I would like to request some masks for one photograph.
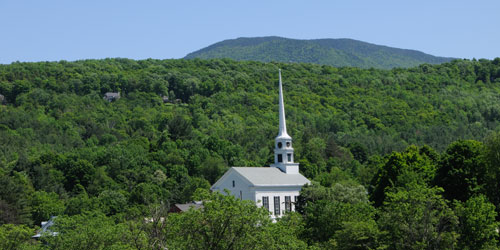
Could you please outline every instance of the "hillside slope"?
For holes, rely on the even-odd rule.
[[[240,38],[227,40],[219,42],[197,51],[188,54],[185,59],[199,58],[203,59],[224,58],[229,58],[240,61],[249,60],[267,62],[275,61],[282,62],[296,62],[311,63],[334,66],[336,67],[349,66],[364,68],[375,68],[388,69],[396,67],[412,67],[423,63],[438,64],[451,61],[453,58],[437,57],[414,50],[401,49],[367,43],[351,39],[326,39],[304,40],[291,39],[279,37],[257,37],[255,38]]]
[[[300,223],[289,223],[290,232],[313,232],[305,234],[289,234],[284,242],[302,240],[308,244],[319,244],[343,230],[341,226],[331,227],[331,223],[344,223],[344,218],[367,218],[376,230],[388,224],[396,226],[404,220],[413,220],[414,229],[426,223],[429,214],[453,214],[447,204],[461,204],[451,195],[458,194],[464,199],[480,193],[478,204],[488,209],[489,226],[480,226],[493,233],[497,227],[495,207],[500,208],[498,150],[500,143],[500,57],[493,60],[455,60],[449,63],[388,70],[351,68],[299,63],[266,63],[251,61],[238,62],[230,59],[194,60],[142,60],[116,59],[27,63],[0,64],[0,93],[6,97],[0,107],[0,249],[19,249],[44,250],[64,239],[63,250],[82,245],[82,239],[93,239],[92,245],[80,249],[94,249],[97,244],[119,243],[116,249],[156,249],[152,247],[137,247],[137,231],[143,229],[145,242],[154,242],[160,236],[147,228],[152,224],[143,219],[162,214],[154,211],[169,204],[197,201],[230,166],[268,166],[273,160],[274,139],[278,132],[278,69],[282,69],[284,98],[288,132],[293,137],[294,157],[303,175],[323,186],[314,185],[304,194],[327,197],[310,201]],[[213,221],[216,227],[242,225],[240,220],[222,225],[214,215],[247,220],[253,207],[232,209],[239,201],[220,200],[228,210],[210,205],[212,212],[203,209],[164,217],[169,230],[183,230],[188,225],[191,233],[207,226],[196,221]],[[52,214],[64,221],[64,237],[47,237],[47,246],[44,240],[32,243],[31,237],[42,221],[47,221]],[[161,238],[170,244],[184,244],[184,231],[169,231]],[[120,92],[121,98],[110,103],[102,98],[105,92]],[[29,244],[29,248],[5,247],[4,239]],[[381,243],[402,242],[408,238],[404,235]],[[315,218],[333,218],[320,223],[305,223]],[[279,225],[287,220],[251,225]],[[24,232],[25,237],[12,236],[6,232]],[[387,221],[373,219],[374,214],[382,214]],[[329,199],[341,192],[343,201]],[[342,235],[360,237],[357,230]],[[485,141],[484,145],[477,141],[455,141],[465,139]],[[193,249],[192,247],[178,248],[167,245],[169,249]],[[399,211],[417,206],[409,212]],[[398,246],[387,249],[405,249]],[[328,234],[315,234],[325,230]],[[437,223],[445,220],[431,219]]]

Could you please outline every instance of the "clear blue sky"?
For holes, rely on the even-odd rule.
[[[163,59],[183,57],[188,53],[222,40],[240,37],[269,36],[273,35],[303,39],[328,38],[350,38],[388,46],[419,50],[433,55],[463,58],[491,58],[500,57],[500,0],[453,0],[421,0],[417,1],[389,0],[297,1],[293,0],[209,1],[179,1],[75,0],[0,0],[0,63],[9,63],[15,61],[44,61],[73,60],[93,58],[120,57],[137,59],[152,58]]]

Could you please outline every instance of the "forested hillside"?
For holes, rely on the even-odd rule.
[[[140,60],[116,59],[27,63],[0,64],[0,94],[6,97],[0,108],[0,249],[163,249],[286,249],[493,249],[498,245],[497,221],[500,204],[500,155],[500,57],[493,60],[457,60],[439,65],[424,64],[414,68],[385,70],[284,63],[240,62],[225,59],[203,60]],[[210,186],[231,166],[268,166],[273,158],[273,143],[278,131],[278,68],[282,69],[288,130],[294,141],[295,157],[303,174],[315,183],[302,191],[297,213],[291,213],[276,223],[271,223],[265,211],[249,203],[207,192]],[[42,244],[29,240],[41,222],[48,219],[57,214],[57,237],[45,236]],[[186,202],[205,199],[205,209],[167,216],[168,204]],[[121,92],[121,98],[110,103],[102,98],[105,92]]]
[[[310,63],[340,67],[347,66],[365,68],[370,68],[391,69],[395,67],[413,67],[424,63],[437,64],[451,61],[453,58],[437,57],[414,50],[394,48],[390,47],[372,44],[351,39],[321,39],[303,40],[278,37],[254,37],[250,38],[241,38],[225,40],[188,54],[185,59],[199,58],[202,59],[228,58],[240,61],[250,60],[263,62]]]

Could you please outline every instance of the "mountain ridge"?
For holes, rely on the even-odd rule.
[[[188,54],[183,59],[189,59],[198,58],[203,59],[228,58],[240,61],[257,61],[268,62],[272,61],[306,63],[313,63],[338,67],[350,66],[364,68],[372,68],[390,69],[396,67],[403,67],[405,68],[417,66],[424,63],[434,64],[438,64],[451,61],[455,58],[433,56],[417,50],[396,48],[383,45],[379,45],[347,38],[332,39],[328,38],[303,40],[304,39],[293,39],[275,36],[269,36],[265,37],[242,37],[234,39],[223,40]]]

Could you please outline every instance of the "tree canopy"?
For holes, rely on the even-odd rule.
[[[500,208],[500,132],[500,60],[458,60],[438,65],[424,64],[414,68],[385,70],[322,66],[312,64],[240,62],[225,59],[207,60],[133,60],[117,59],[0,64],[0,93],[6,97],[0,108],[0,236],[2,248],[43,249],[49,243],[55,248],[68,248],[81,240],[81,246],[99,249],[195,248],[320,249],[397,249],[411,247],[420,249],[479,248],[498,247],[497,219]],[[315,184],[304,188],[296,205],[298,213],[291,213],[275,223],[270,223],[265,213],[251,204],[214,194],[206,196],[205,209],[178,215],[154,212],[168,210],[168,204],[190,202],[203,193],[231,166],[267,167],[273,160],[273,141],[278,129],[277,68],[282,68],[288,130],[294,140],[295,160],[300,163],[300,171]],[[62,236],[37,242],[30,241],[29,236],[45,221],[57,214]],[[120,92],[120,98],[110,102],[102,97],[107,92]],[[217,231],[219,225],[226,225],[231,231]],[[148,218],[157,218],[156,223],[146,223]],[[216,211],[225,211],[226,217]]]

